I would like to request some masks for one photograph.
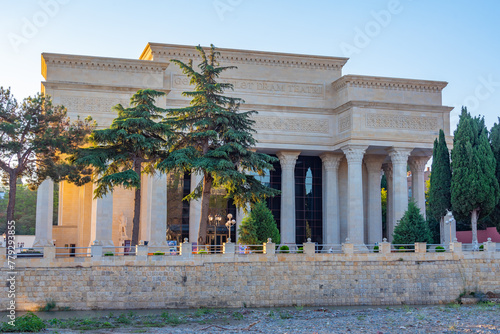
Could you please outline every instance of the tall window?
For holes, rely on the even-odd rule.
[[[169,173],[167,176],[167,240],[175,240],[180,244],[184,238],[189,238],[189,202],[181,200],[190,193],[191,181],[190,173]]]

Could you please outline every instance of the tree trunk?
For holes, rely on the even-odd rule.
[[[17,188],[17,182],[16,184],[17,179],[15,173],[13,173],[15,172],[9,173],[9,199],[7,209],[7,223],[13,220],[14,218],[15,200]]]
[[[133,223],[132,236],[132,240],[131,242],[132,246],[136,246],[138,244],[139,234],[140,221],[141,199],[141,190],[140,186],[135,189],[134,210]],[[141,185],[141,163],[134,163],[134,171],[138,174],[139,178],[139,185]]]
[[[210,199],[210,195],[213,182],[211,175],[205,172],[203,182],[203,188],[201,200],[201,213],[199,225],[199,230],[198,245],[205,245],[206,241],[207,233],[207,226],[209,210]]]
[[[473,244],[477,243],[477,223],[479,216],[479,208],[477,208],[472,211],[471,216],[472,234],[472,242]]]

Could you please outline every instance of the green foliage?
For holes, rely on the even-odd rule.
[[[0,326],[0,332],[39,332],[45,329],[46,325],[43,320],[33,313],[29,312],[22,316],[16,318],[14,327],[7,322],[3,322]]]
[[[82,170],[68,164],[65,158],[67,154],[73,153],[77,146],[84,142],[84,138],[91,132],[95,125],[90,118],[83,120],[78,119],[73,122],[68,118],[66,109],[62,106],[54,106],[50,98],[39,94],[34,97],[27,97],[21,104],[12,96],[10,90],[0,87],[0,173],[4,184],[9,186],[9,203],[7,207],[7,220],[12,220],[14,215],[17,181],[21,178],[25,179],[30,188],[34,189],[44,180],[49,177],[56,181],[67,179],[75,181]],[[83,181],[89,181],[87,176]]]
[[[28,187],[21,184],[17,186],[17,189],[15,197],[16,203],[16,209],[13,217],[16,222],[16,235],[35,235],[36,199],[37,192],[29,189]],[[0,221],[6,221],[7,207],[9,199],[8,192],[4,195],[4,198],[0,199]],[[6,227],[2,224],[0,227],[0,234],[2,234],[6,231]]]
[[[266,242],[268,238],[272,238],[272,242],[279,244],[281,240],[279,231],[275,220],[273,215],[271,211],[264,202],[257,203],[253,206],[248,218],[252,220],[256,230],[257,239],[255,244],[262,244]]]
[[[280,249],[280,253],[289,253],[289,246],[285,245],[281,245],[283,246],[280,246],[279,251]]]
[[[140,200],[141,174],[151,174],[155,173],[155,166],[166,154],[166,148],[169,132],[169,126],[162,121],[165,110],[155,105],[155,100],[165,93],[147,89],[138,91],[130,98],[130,108],[124,108],[120,103],[113,108],[118,114],[109,128],[92,131],[90,138],[90,146],[80,149],[71,157],[71,161],[77,166],[94,167],[94,180],[97,185],[94,193],[95,197],[101,197],[110,192],[117,186],[122,186],[127,189],[135,189],[135,201],[132,236],[132,245],[137,245],[139,232]]]
[[[444,247],[442,246],[436,246],[435,251],[436,252],[444,252],[446,251]]]
[[[238,243],[249,245],[256,245],[258,242],[257,230],[255,225],[255,221],[250,217],[252,216],[248,216],[244,218],[243,218],[238,231],[239,236]]]
[[[107,252],[102,255],[104,256],[114,256],[114,253],[112,252]]]
[[[203,180],[185,199],[201,198],[201,208],[199,236],[198,243],[204,243],[206,236],[206,223],[208,219],[208,206],[211,187],[219,187],[225,189],[228,197],[232,199],[237,207],[245,208],[247,203],[259,202],[267,197],[276,195],[278,191],[263,185],[254,175],[264,175],[266,171],[273,169],[272,163],[278,159],[251,150],[257,144],[253,137],[255,121],[250,118],[256,111],[239,111],[240,106],[244,101],[240,99],[226,96],[226,91],[233,90],[233,84],[217,82],[223,72],[236,67],[220,66],[217,59],[220,55],[213,46],[207,55],[201,46],[196,47],[201,57],[201,62],[198,66],[199,72],[195,69],[191,60],[187,63],[175,59],[171,61],[178,65],[194,87],[194,91],[183,92],[183,95],[191,99],[190,106],[183,108],[169,109],[165,122],[172,128],[173,134],[171,138],[172,145],[168,155],[158,166],[162,171],[186,171],[197,172],[203,175]]]
[[[431,168],[432,172],[430,176],[430,187],[428,193],[429,210],[432,217],[439,222],[443,216],[447,215],[447,210],[451,210],[451,172],[449,151],[446,144],[444,131],[440,128],[439,135],[439,140],[435,139],[434,143],[432,167]]]
[[[239,312],[233,312],[232,315],[233,319],[238,320],[243,320],[244,318],[243,314]]]
[[[473,238],[477,235],[477,218],[481,215],[486,216],[493,210],[498,202],[500,195],[499,185],[495,175],[496,163],[491,147],[488,141],[488,132],[484,124],[484,118],[477,117],[472,118],[465,107],[463,107],[459,122],[456,130],[454,134],[454,146],[452,152],[452,167],[453,173],[451,183],[451,198],[453,213],[457,220],[467,220],[470,216],[472,224]]]
[[[153,253],[153,255],[157,255],[162,256],[160,255],[165,255],[165,253],[160,251],[157,251]]]
[[[491,128],[490,135],[490,141],[491,149],[496,161],[496,166],[495,173],[497,181],[500,183],[500,116],[498,119],[498,123],[494,123],[493,127]],[[491,221],[500,233],[500,200],[491,213],[489,217]]]
[[[46,306],[40,307],[39,306],[38,311],[47,312],[49,312],[55,309],[56,307],[56,302],[53,300],[48,300],[45,305]]]
[[[411,244],[417,242],[424,242],[431,243],[432,240],[429,228],[420,211],[420,210],[413,200],[409,202],[408,209],[400,220],[399,224],[395,227],[393,235],[393,244]]]
[[[376,253],[380,252],[379,251],[379,246],[377,245],[376,244],[373,248],[373,252]]]

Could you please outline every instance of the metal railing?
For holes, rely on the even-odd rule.
[[[55,256],[58,257],[87,257],[91,255],[91,247],[55,247],[56,253],[55,251]],[[66,250],[66,252],[60,251],[62,250]]]
[[[342,245],[340,244],[316,244],[315,247],[315,252],[318,253],[337,254],[342,253]]]
[[[432,253],[449,252],[450,250],[449,244],[427,244],[427,252]]]
[[[279,244],[281,245],[277,245],[276,248],[275,253],[278,254],[284,254],[299,253],[303,253],[303,244]]]
[[[16,248],[16,256],[19,257],[43,257],[43,247],[20,247]]]
[[[132,246],[103,246],[102,248],[103,256],[118,256],[125,255],[129,256],[132,255],[136,255],[136,248]]]
[[[222,254],[223,252],[223,246],[221,245],[196,245],[198,246],[193,246],[193,250],[192,253],[195,254]]]
[[[236,246],[235,253],[243,255],[254,254],[259,254],[257,253],[263,254],[264,252],[264,246],[263,244],[259,245],[245,245],[239,244],[237,245]]]

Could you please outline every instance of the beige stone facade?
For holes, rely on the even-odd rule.
[[[355,244],[382,242],[382,220],[380,216],[380,176],[383,169],[390,180],[387,236],[390,240],[393,229],[407,207],[407,163],[411,165],[414,182],[412,193],[420,207],[424,208],[423,167],[432,154],[433,142],[441,128],[448,134],[450,107],[442,106],[441,94],[446,82],[341,74],[346,58],[225,49],[219,49],[221,65],[235,65],[239,69],[226,72],[223,79],[234,84],[234,92],[229,93],[245,100],[242,110],[258,110],[258,115],[254,116],[258,151],[276,155],[281,163],[281,206],[280,227],[283,244],[301,242],[296,234],[296,223],[300,218],[295,206],[295,181],[296,167],[303,157],[320,157],[322,165],[321,211],[321,238],[320,243],[339,244],[348,238]],[[128,105],[129,97],[139,89],[150,88],[165,92],[166,96],[157,102],[162,107],[183,107],[189,102],[181,93],[191,89],[188,80],[170,59],[199,61],[199,56],[192,46],[149,43],[138,60],[42,53],[43,92],[52,96],[54,103],[65,105],[71,118],[92,116],[102,128],[109,126],[115,115],[111,107],[119,103]],[[41,212],[37,222],[37,243],[42,246],[54,238],[57,246],[74,243],[77,247],[86,247],[93,242],[120,245],[120,224],[132,222],[133,192],[119,189],[104,199],[92,200],[92,185],[78,187],[65,183],[61,186],[59,224],[53,231],[41,231],[51,229],[49,213]],[[166,222],[165,207],[152,192],[163,196],[160,190],[151,190],[153,186],[161,188],[166,181],[160,178],[158,182],[144,182],[140,240],[151,240],[154,235],[163,235]],[[199,203],[193,202],[190,209],[190,240],[196,236],[195,225]],[[49,188],[49,184],[39,190],[40,204],[48,205]],[[193,174],[192,184],[199,179]]]

